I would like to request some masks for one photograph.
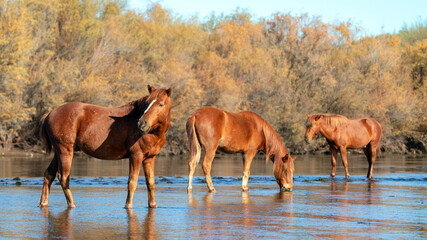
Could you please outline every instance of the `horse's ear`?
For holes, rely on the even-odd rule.
[[[168,97],[170,97],[172,89],[171,86],[170,88],[166,90]]]
[[[155,90],[155,88],[150,85],[147,85],[148,90],[151,95],[151,92]]]
[[[283,162],[285,162],[289,160],[289,161],[293,161],[297,158],[295,157],[292,158],[289,154],[286,154],[282,159]]]

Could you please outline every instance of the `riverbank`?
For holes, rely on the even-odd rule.
[[[427,135],[425,134],[408,136],[404,135],[386,138],[382,138],[380,148],[382,153],[397,154],[427,154]],[[308,154],[329,154],[329,147],[323,137],[319,137],[311,144],[289,144],[285,142],[286,147],[291,154],[301,155]],[[160,153],[160,155],[179,155],[188,154],[188,143],[187,139],[179,139],[176,137],[172,137],[168,136],[167,140]],[[0,155],[19,153],[30,154],[42,154],[45,152],[40,144],[28,144],[16,143],[14,144],[10,144],[10,148],[0,148]],[[363,150],[352,150],[350,151],[363,153]]]

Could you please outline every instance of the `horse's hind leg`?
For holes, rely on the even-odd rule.
[[[39,207],[47,207],[48,205],[49,196],[51,185],[55,178],[58,170],[58,159],[56,155],[55,154],[50,164],[44,173],[44,178],[42,192]]]
[[[73,148],[74,147],[71,146],[67,147],[62,147],[62,151],[59,155],[59,164],[58,179],[60,183],[67,201],[68,207],[72,208],[76,207],[75,203],[74,203],[71,191],[69,187],[70,175],[71,166],[72,162],[73,154]]]
[[[363,147],[363,149],[368,161],[369,165],[368,171],[367,174],[367,178],[372,179],[373,171],[374,164],[376,159],[376,146],[373,145],[371,141],[364,149]]]
[[[204,160],[202,166],[205,175],[207,186],[210,192],[214,192],[216,191],[213,185],[211,178],[211,166],[215,155],[216,149],[206,149],[205,147],[205,153]]]
[[[248,181],[250,174],[250,169],[251,163],[256,153],[256,151],[248,151],[244,153],[243,158],[244,169],[243,173],[242,184],[242,191],[244,192],[248,190]]]
[[[189,180],[187,190],[189,193],[192,192],[193,186],[192,187],[193,177],[194,173],[197,165],[200,159],[201,151],[200,146],[198,146],[196,150],[195,148],[191,153],[189,164],[189,169],[188,167],[189,173]]]

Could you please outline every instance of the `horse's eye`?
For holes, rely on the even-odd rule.
[[[159,107],[163,107],[165,105],[161,103],[160,102]]]

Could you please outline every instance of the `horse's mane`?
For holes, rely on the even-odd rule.
[[[266,144],[265,150],[266,154],[266,161],[268,161],[272,155],[282,154],[286,154],[286,150],[282,141],[277,133],[273,128],[267,121],[263,120],[263,122],[262,127],[265,138]]]
[[[148,106],[146,102],[146,101],[149,96],[150,95],[147,95],[139,99],[130,102],[120,107],[123,108],[128,109],[129,113],[135,116],[136,117],[140,117],[140,116],[146,108]]]
[[[348,122],[350,120],[346,117],[341,115],[325,114],[315,114],[310,117],[310,119],[318,117],[323,117],[325,123],[332,127],[336,127]]]

